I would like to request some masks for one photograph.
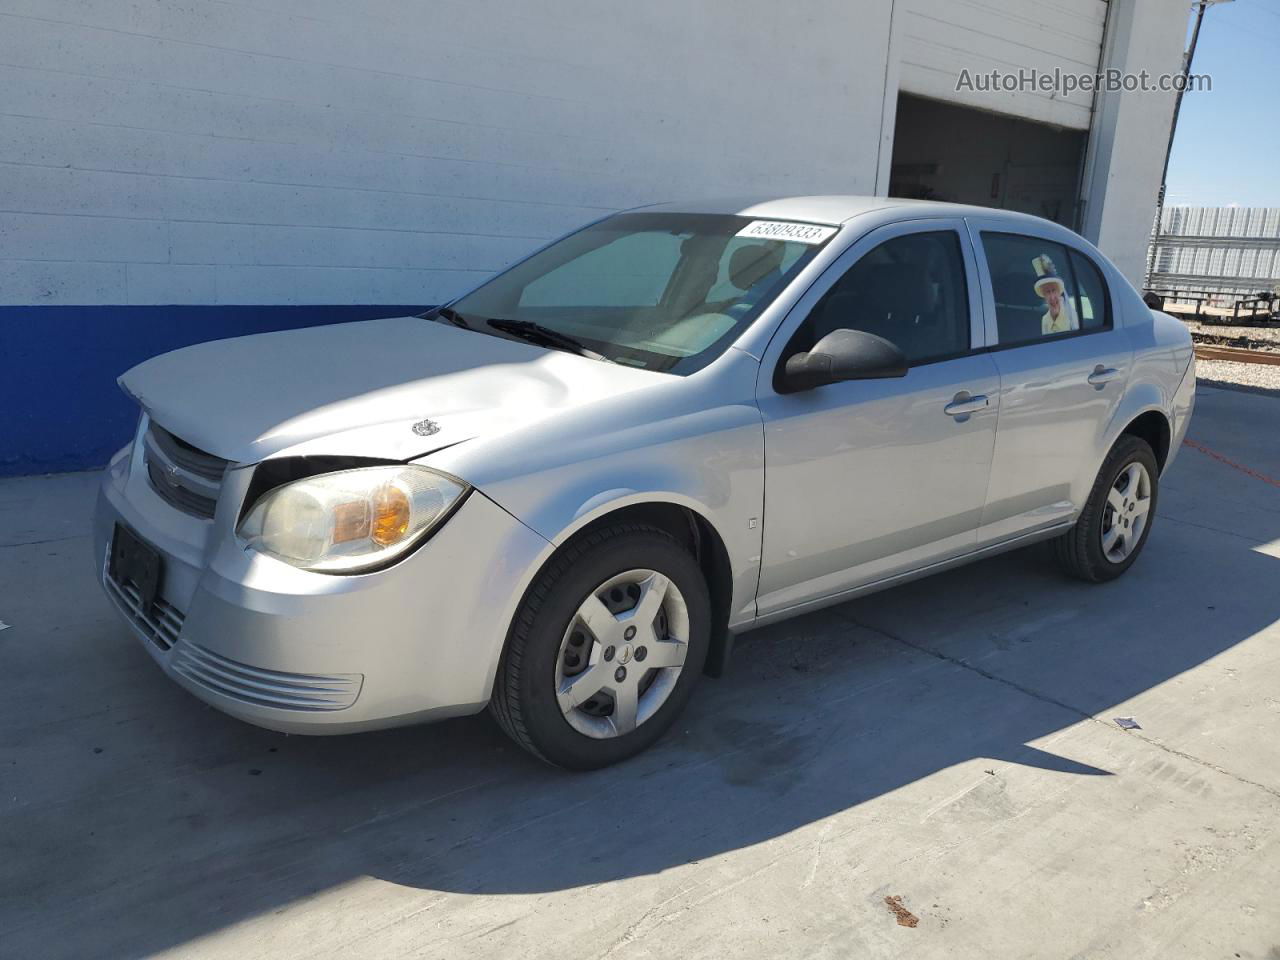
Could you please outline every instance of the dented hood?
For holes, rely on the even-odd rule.
[[[231,461],[249,464],[276,455],[336,454],[408,460],[479,435],[512,430],[571,408],[646,385],[665,375],[603,362],[412,317],[401,317],[269,333],[198,344],[150,359],[124,373],[119,382],[161,426],[191,444]]]

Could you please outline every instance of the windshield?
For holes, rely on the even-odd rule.
[[[528,325],[542,327],[542,343],[554,347],[574,342],[612,362],[685,375],[716,358],[786,285],[838,229],[833,226],[755,219],[743,216],[671,213],[629,213],[617,215],[571,234],[500,275],[450,306],[454,315],[472,329],[509,334],[518,324],[527,340],[538,336]]]

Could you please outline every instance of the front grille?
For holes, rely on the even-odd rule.
[[[162,651],[169,651],[177,641],[186,616],[177,608],[162,598],[157,597],[150,610],[143,611],[139,591],[130,583],[119,583],[112,579],[109,572],[109,553],[103,577],[106,587],[139,631],[152,643]]]
[[[188,640],[184,640],[174,651],[172,665],[174,672],[193,682],[214,692],[248,704],[283,709],[311,711],[335,711],[350,707],[355,701],[362,686],[363,674],[315,675],[276,671],[252,666],[224,657]]]
[[[144,460],[151,485],[158,495],[172,506],[186,513],[205,519],[213,518],[223,477],[228,461],[199,449],[175,436],[153,422],[148,427],[144,440]]]

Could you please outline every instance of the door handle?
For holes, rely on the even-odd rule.
[[[1116,368],[1105,367],[1104,365],[1098,364],[1087,378],[1089,384],[1099,388],[1103,386],[1120,375],[1120,371]]]
[[[953,417],[966,417],[985,408],[989,405],[989,398],[985,395],[971,396],[968,392],[963,390],[956,394],[952,401],[944,407],[944,413]]]

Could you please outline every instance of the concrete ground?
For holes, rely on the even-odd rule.
[[[1121,582],[1094,587],[1062,579],[1036,551],[1022,551],[744,636],[728,677],[704,683],[680,726],[647,755],[611,771],[575,776],[544,768],[510,745],[485,716],[429,727],[334,739],[293,738],[254,729],[206,708],[163,677],[111,612],[95,583],[87,536],[94,475],[71,475],[0,483],[0,733],[0,956],[18,958],[503,958],[954,957],[1279,958],[1280,946],[1280,399],[1204,389],[1187,445],[1166,479],[1147,553]],[[1113,719],[1131,715],[1142,728],[1126,732]]]

